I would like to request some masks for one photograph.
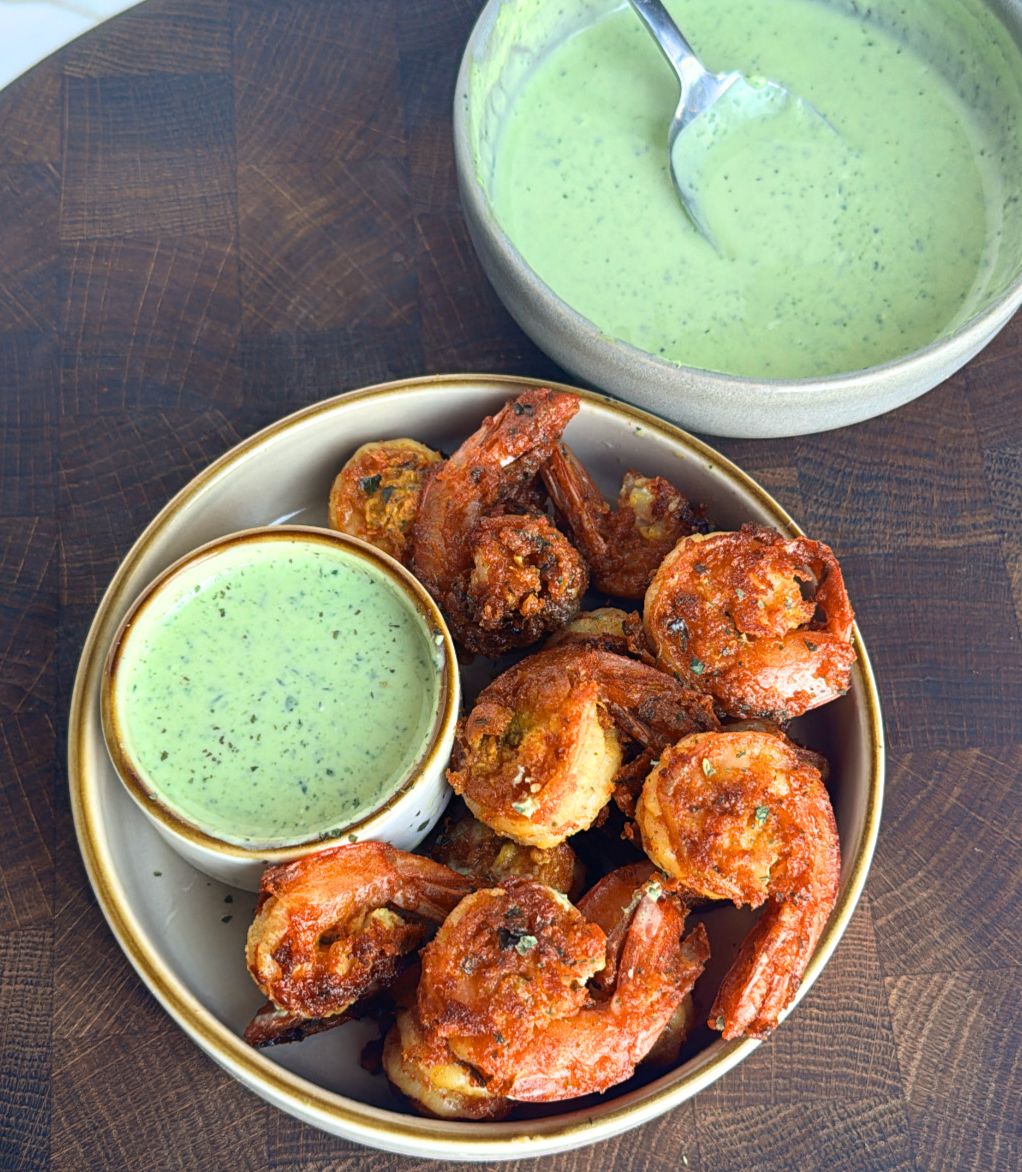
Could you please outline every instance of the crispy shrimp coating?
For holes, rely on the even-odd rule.
[[[570,643],[582,644],[591,648],[634,657],[652,664],[653,660],[646,643],[641,614],[637,611],[629,612],[613,607],[603,607],[587,611],[582,611],[563,628],[551,635],[544,646],[548,648]]]
[[[393,1086],[411,1101],[420,1113],[433,1117],[472,1120],[498,1120],[505,1117],[513,1105],[510,1101],[486,1090],[486,1081],[472,1066],[459,1060],[447,1047],[440,1049],[426,1037],[415,1009],[401,1011],[385,1039],[382,1058],[384,1072]]]
[[[469,880],[430,859],[400,851],[384,843],[366,842],[340,846],[265,870],[255,917],[247,936],[246,961],[254,981],[277,1008],[300,1019],[320,1019],[342,1014],[357,1000],[378,991],[396,976],[406,955],[413,952],[471,888]]]
[[[573,617],[589,582],[586,567],[576,550],[545,515],[511,513],[483,518],[477,525],[467,592],[478,630],[462,643],[479,652],[495,655],[510,647],[534,643],[549,630],[556,629]]]
[[[411,537],[426,477],[442,462],[441,454],[408,437],[363,444],[349,459],[333,482],[328,503],[328,517],[330,527],[369,542],[404,564],[408,565],[411,555]]]
[[[767,527],[746,525],[740,531],[690,536],[681,540],[658,568],[644,600],[644,621],[647,637],[661,667],[693,686],[710,693],[722,711],[734,717],[762,717],[782,723],[843,694],[849,687],[855,652],[852,643],[853,614],[836,557],[826,545],[801,537],[790,539]]]
[[[632,659],[570,643],[537,653],[519,662],[485,688],[459,730],[448,778],[474,815],[499,834],[526,845],[550,848],[591,825],[611,797],[622,760],[622,743],[629,738],[650,747],[670,744],[693,730],[717,726],[709,700],[656,669]]]
[[[572,1016],[587,1002],[586,981],[605,964],[605,933],[585,919],[561,893],[529,879],[510,879],[496,887],[476,892],[459,903],[422,954],[422,972],[417,995],[418,1018],[433,1038],[451,1040],[459,1057],[476,1065],[477,1051],[509,1044],[538,1018]]]
[[[574,617],[588,584],[588,570],[574,547],[543,515],[507,513],[521,500],[579,405],[576,396],[544,388],[527,390],[485,421],[429,480],[422,497],[414,532],[411,568],[439,604],[457,641],[468,650],[491,656],[536,642]]]
[[[526,880],[510,880],[495,889],[475,893],[462,902],[424,952],[417,1007],[419,1037],[433,1039],[415,1055],[421,1070],[459,1061],[479,1074],[489,1095],[519,1101],[553,1101],[601,1092],[631,1076],[701,972],[709,951],[702,927],[683,940],[684,910],[654,884],[642,889],[630,910],[614,986],[594,996],[585,983],[604,966],[605,934],[558,894]]]
[[[499,835],[470,814],[445,828],[430,855],[449,868],[465,876],[478,888],[491,887],[505,879],[516,877],[530,878],[563,893],[571,900],[581,892],[585,877],[585,869],[570,845],[566,842],[549,849],[522,845]]]
[[[691,735],[665,751],[644,785],[636,814],[643,845],[652,862],[683,887],[708,897],[756,907],[767,904],[724,979],[710,1014],[710,1024],[727,1038],[766,1036],[792,1001],[837,897],[841,852],[832,807],[821,777],[817,755],[797,747],[777,732],[723,730]]]
[[[696,532],[705,532],[710,528],[701,507],[695,507],[664,477],[647,477],[630,470],[624,476],[615,509],[608,505],[592,478],[570,448],[563,442],[557,445],[542,474],[554,505],[566,519],[574,537],[587,560],[596,589],[621,598],[641,599],[660,563],[680,537]]]

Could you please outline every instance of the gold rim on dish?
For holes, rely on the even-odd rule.
[[[325,1089],[277,1065],[245,1043],[190,993],[153,949],[132,910],[104,841],[94,779],[83,771],[90,706],[97,702],[105,655],[120,621],[113,616],[129,604],[124,583],[169,519],[211,484],[274,436],[346,403],[446,385],[481,385],[495,389],[547,386],[574,394],[593,407],[630,417],[636,424],[690,451],[752,495],[782,528],[794,536],[803,532],[778,502],[742,470],[700,440],[649,413],[603,395],[547,380],[501,375],[456,374],[396,380],[337,395],[286,416],[241,442],[195,476],[150,522],[121,563],[103,597],[86,639],[75,680],[69,719],[68,750],[69,786],[76,834],[89,881],[116,940],[147,987],[198,1046],[246,1086],[300,1118],[328,1130],[384,1150],[475,1160],[539,1155],[605,1139],[654,1118],[697,1093],[745,1058],[761,1043],[754,1039],[715,1042],[677,1069],[607,1105],[572,1110],[558,1116],[507,1123],[480,1123],[425,1119],[375,1107]],[[862,825],[846,881],[807,969],[796,1002],[812,986],[842,936],[863,889],[878,834],[884,782],[884,750],[881,712],[872,668],[857,625],[852,638],[858,658],[853,674],[866,706],[869,728],[869,779]]]

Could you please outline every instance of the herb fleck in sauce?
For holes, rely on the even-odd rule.
[[[144,610],[124,645],[117,692],[120,722],[127,747],[166,804],[210,832],[239,844],[293,842],[334,831],[375,808],[407,775],[426,747],[439,692],[436,650],[426,623],[386,577],[339,548],[300,541],[276,540],[230,546],[230,556],[214,559],[203,576],[187,575],[172,606],[149,618]]]

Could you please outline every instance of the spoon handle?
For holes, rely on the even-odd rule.
[[[629,0],[633,9],[646,26],[679,79],[683,97],[688,93],[689,89],[708,73],[697,57],[694,51],[660,0]]]

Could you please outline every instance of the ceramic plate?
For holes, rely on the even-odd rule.
[[[107,755],[100,722],[99,691],[103,659],[120,619],[142,588],[171,562],[201,544],[229,532],[278,521],[325,524],[327,494],[334,475],[357,446],[372,439],[409,435],[447,452],[529,380],[489,376],[441,376],[391,383],[339,396],[287,417],[244,442],[202,472],[159,513],[128,554],[104,596],[87,639],[75,685],[69,729],[69,774],[76,829],[87,872],[115,937],[146,985],[197,1045],[254,1092],[306,1122],[373,1147],[411,1155],[480,1160],[536,1156],[582,1146],[636,1126],[679,1104],[744,1059],[758,1042],[724,1042],[703,1027],[695,1033],[677,1069],[646,1081],[640,1076],[606,1095],[504,1123],[458,1123],[417,1118],[389,1089],[384,1078],[367,1075],[357,1058],[374,1031],[368,1023],[353,1023],[296,1044],[257,1053],[240,1039],[245,1025],[262,1000],[244,968],[244,941],[255,897],[222,886],[186,865],[157,835],[123,790]],[[576,391],[583,403],[565,436],[610,496],[628,467],[669,477],[693,499],[704,502],[721,528],[756,520],[792,534],[800,531],[784,510],[745,474],[698,440],[648,414],[588,392]],[[844,931],[864,884],[878,829],[883,785],[883,750],[877,694],[865,649],[856,631],[858,662],[849,694],[798,723],[796,734],[832,761],[830,784],[844,857],[839,900],[799,992],[809,990]],[[707,917],[717,970],[726,963],[749,922],[743,914],[724,909]]]

